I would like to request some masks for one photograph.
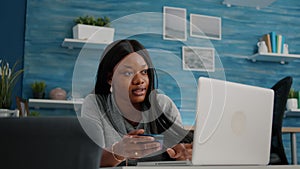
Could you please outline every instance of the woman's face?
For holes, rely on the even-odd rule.
[[[149,84],[148,70],[148,66],[143,57],[138,54],[138,53],[135,52],[128,55],[123,59],[114,67],[112,81],[113,92],[116,99],[123,102],[128,104],[130,102],[135,106],[139,105],[139,103],[143,102],[145,99]]]

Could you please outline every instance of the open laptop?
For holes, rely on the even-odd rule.
[[[98,169],[99,167],[102,149],[96,144],[97,140],[93,141],[96,137],[92,136],[92,132],[96,133],[100,129],[89,120],[79,117],[32,117],[14,118],[8,117],[10,118],[0,118],[0,144],[1,146],[0,150],[1,168],[12,169],[30,168],[31,169],[68,169],[66,168],[75,169]],[[87,131],[91,132],[88,134],[85,132]]]
[[[168,161],[146,162],[137,163],[139,165],[267,165],[269,162],[272,124],[273,109],[274,93],[272,89],[265,88],[226,81],[203,77],[200,77],[198,82],[197,113],[194,135],[192,161]]]

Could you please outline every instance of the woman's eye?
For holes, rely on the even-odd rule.
[[[126,76],[132,76],[133,74],[133,72],[124,72],[123,74]]]
[[[144,70],[142,70],[141,73],[143,74],[147,74],[148,72],[148,70],[146,69]]]

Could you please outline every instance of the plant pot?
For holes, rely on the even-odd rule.
[[[17,108],[16,110],[4,109],[1,108],[0,111],[0,118],[3,117],[19,117],[19,111]]]
[[[78,24],[73,27],[73,38],[75,39],[86,40],[89,42],[101,43],[108,44],[112,42],[113,42],[114,34],[115,29],[113,28],[96,26],[80,24]]]
[[[298,99],[294,98],[289,98],[287,101],[286,108],[287,110],[298,109]]]
[[[44,99],[45,97],[45,92],[33,92],[33,98],[38,99]]]

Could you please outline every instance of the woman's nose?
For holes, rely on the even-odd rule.
[[[145,83],[144,82],[143,76],[138,73],[138,74],[135,75],[132,81],[134,85],[137,85]]]

